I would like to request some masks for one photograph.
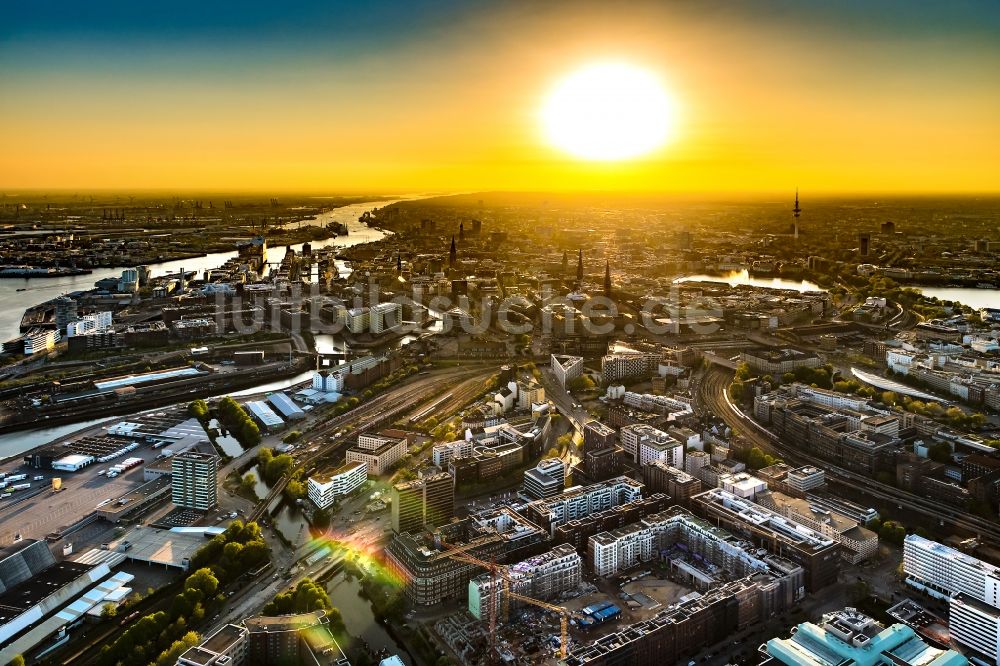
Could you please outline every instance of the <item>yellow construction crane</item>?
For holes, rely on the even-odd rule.
[[[556,613],[560,616],[560,659],[565,659],[568,651],[568,621],[572,613],[566,608],[511,591],[512,580],[507,566],[483,560],[465,552],[473,545],[457,546],[442,542],[442,546],[449,550],[443,554],[448,558],[476,565],[484,569],[490,574],[491,580],[488,612],[491,653],[489,658],[494,659],[497,654],[495,642],[498,606],[496,596],[499,591],[498,581],[503,583],[503,601],[504,623],[509,623],[509,600],[513,598]]]
[[[559,614],[561,631],[560,636],[560,646],[559,651],[560,659],[565,660],[567,656],[568,648],[568,623],[571,612],[566,608],[552,604],[530,597],[509,591],[505,584],[505,604],[507,598],[513,598]]]

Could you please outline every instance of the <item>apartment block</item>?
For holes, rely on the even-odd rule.
[[[172,501],[176,506],[201,511],[209,511],[217,507],[217,469],[218,459],[215,455],[193,451],[177,453],[171,460],[172,486]]]

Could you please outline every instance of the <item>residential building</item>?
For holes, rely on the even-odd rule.
[[[840,567],[840,545],[834,540],[818,532],[795,523],[776,512],[734,495],[719,488],[715,488],[692,497],[692,502],[695,512],[710,521],[780,556],[799,564],[805,571],[807,588],[814,592],[836,582]]]
[[[601,422],[594,420],[585,424],[583,428],[583,453],[614,447],[616,434],[614,430]]]
[[[329,507],[341,497],[350,494],[365,483],[367,479],[367,466],[365,462],[346,463],[337,469],[325,474],[310,476],[307,483],[309,499],[319,508],[324,509]]]
[[[172,502],[179,507],[201,511],[209,511],[217,507],[217,468],[218,460],[215,455],[193,451],[184,451],[173,456],[171,472]]]
[[[67,337],[71,337],[90,334],[106,330],[113,325],[112,312],[107,311],[86,315],[75,321],[70,321],[65,328]]]
[[[664,492],[682,506],[690,507],[690,498],[702,491],[701,481],[693,476],[662,461],[655,460],[643,466],[643,481],[650,492]]]
[[[492,612],[497,613],[503,604],[505,591],[509,589],[513,593],[541,600],[550,600],[562,593],[576,588],[582,580],[582,559],[575,549],[567,544],[560,544],[548,551],[524,560],[505,568],[506,582],[487,573],[470,580],[468,591],[468,608],[470,613],[478,619],[484,619],[490,613],[490,600],[493,599],[495,605]],[[515,597],[509,601],[509,608],[516,608],[521,604]],[[497,584],[497,589],[493,591],[492,586]]]
[[[665,432],[647,424],[636,424],[620,428],[619,437],[624,450],[636,463],[645,464],[654,460],[661,460],[675,467],[681,468],[684,464],[684,446]]]
[[[559,524],[639,499],[643,492],[643,484],[623,476],[586,486],[578,486],[567,489],[558,496],[529,503],[525,509],[525,515],[535,523],[550,531]]]

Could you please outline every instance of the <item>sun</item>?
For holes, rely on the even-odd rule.
[[[671,138],[675,122],[675,105],[666,88],[656,75],[648,70],[626,63],[609,62],[587,66],[569,75],[558,83],[547,97],[541,112],[543,130],[549,142],[558,148],[582,159],[608,161],[629,159],[645,154],[661,146]]]

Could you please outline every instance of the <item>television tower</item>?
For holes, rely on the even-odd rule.
[[[798,221],[800,216],[801,210],[799,202],[799,191],[797,187],[796,189],[795,202],[793,210],[794,217],[793,226],[793,234],[795,239],[797,240],[799,236],[799,225]]]

